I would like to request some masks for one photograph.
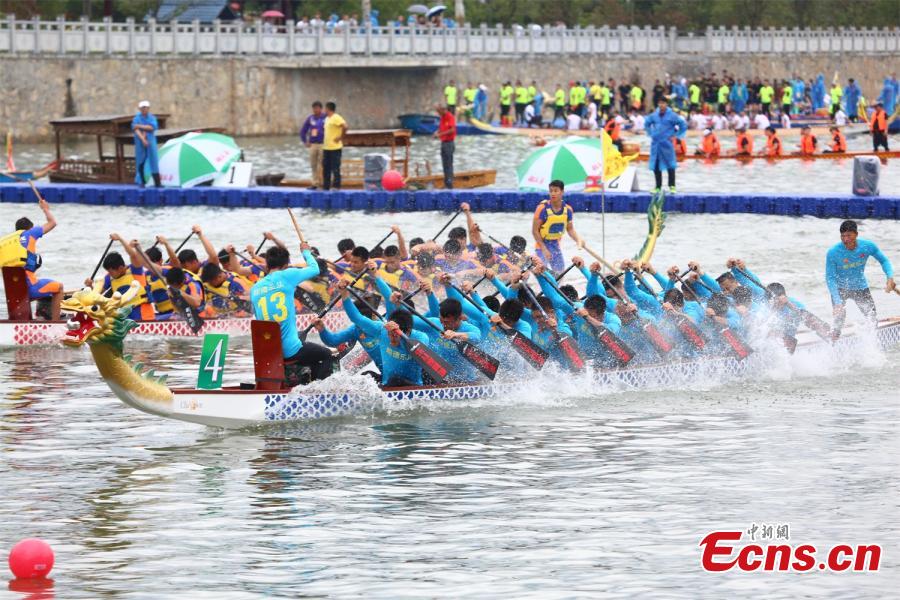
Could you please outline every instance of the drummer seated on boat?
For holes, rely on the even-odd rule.
[[[36,226],[28,217],[22,217],[15,222],[15,230],[21,232],[19,240],[26,253],[24,268],[28,284],[28,292],[29,300],[36,300],[46,298],[51,298],[51,311],[50,318],[57,321],[60,317],[60,310],[63,294],[63,286],[61,282],[49,279],[39,279],[34,272],[43,264],[40,257],[36,252],[36,241],[56,227],[57,223],[50,210],[49,204],[41,197],[38,203],[45,216],[46,222],[42,225]]]
[[[377,340],[381,364],[381,383],[383,387],[423,385],[421,366],[412,357],[403,338],[403,334],[414,342],[429,345],[428,336],[424,333],[413,329],[412,315],[407,310],[395,309],[389,315],[387,321],[379,321],[363,316],[349,296],[347,289],[349,281],[343,280],[337,285],[343,299],[343,307],[348,319],[369,338]]]
[[[326,379],[333,371],[333,359],[329,349],[317,344],[301,342],[297,329],[296,308],[293,300],[296,287],[301,283],[314,277],[319,274],[319,265],[306,242],[299,245],[307,266],[303,268],[291,267],[289,250],[277,246],[271,247],[266,252],[267,275],[253,286],[249,292],[256,319],[279,323],[283,355],[286,362],[294,363],[300,367],[310,367],[312,380]]]

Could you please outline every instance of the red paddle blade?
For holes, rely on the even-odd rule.
[[[457,346],[460,352],[467,361],[474,366],[487,377],[492,380],[495,378],[499,366],[499,362],[496,358],[492,357],[472,344],[467,342],[458,342]]]
[[[667,355],[673,348],[673,344],[652,322],[648,321],[643,325],[643,329],[647,337],[653,345],[656,350],[662,355]]]
[[[570,367],[573,371],[582,371],[585,367],[584,359],[577,344],[574,339],[567,335],[558,335],[557,344],[569,363]]]
[[[729,346],[739,360],[742,360],[752,353],[752,349],[732,330],[726,327],[720,331],[722,338]]]
[[[678,315],[674,319],[678,329],[686,340],[697,349],[703,349],[706,344],[706,339],[697,327],[690,321],[688,317],[682,315]]]
[[[511,346],[534,368],[540,370],[543,366],[550,354],[544,350],[528,338],[517,331],[513,330],[508,334]]]
[[[633,350],[622,340],[606,328],[596,328],[599,334],[597,339],[611,355],[619,365],[623,366],[627,364],[631,361],[635,354]]]
[[[450,370],[450,365],[439,356],[424,345],[419,342],[412,342],[406,337],[406,342],[408,346],[408,350],[414,359],[418,363],[434,382],[440,383],[445,380]]]
[[[828,341],[832,341],[832,328],[823,320],[815,315],[804,309],[800,309],[800,313],[803,319],[804,324],[817,334],[820,337]]]

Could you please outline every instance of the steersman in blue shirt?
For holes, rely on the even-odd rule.
[[[874,242],[858,238],[858,227],[856,221],[846,220],[840,226],[841,242],[829,249],[826,258],[826,282],[833,306],[834,320],[833,333],[835,337],[839,336],[846,316],[846,304],[848,300],[853,300],[865,316],[872,322],[877,322],[876,308],[864,272],[866,263],[870,257],[875,258],[880,264],[887,279],[885,289],[888,293],[897,288],[891,263]]]

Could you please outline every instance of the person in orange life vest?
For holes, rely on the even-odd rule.
[[[606,122],[604,128],[613,143],[621,153],[623,150],[623,144],[621,138],[621,124],[617,118],[617,112],[612,108]]]
[[[143,265],[143,261],[134,247],[137,241],[133,240],[130,244],[125,242],[119,234],[113,232],[109,238],[120,243],[126,251],[129,257],[129,264],[126,264],[121,254],[114,251],[107,253],[102,262],[102,267],[107,271],[107,275],[101,280],[96,282],[89,278],[85,280],[84,284],[107,296],[111,296],[114,292],[125,293],[130,287],[132,282],[136,281],[140,286],[139,292],[130,303],[132,310],[128,318],[137,321],[151,321],[155,319],[155,311],[147,295],[147,272]]]
[[[770,126],[765,130],[766,138],[766,148],[759,154],[769,157],[781,156],[783,152],[782,144],[776,133],[775,127]]]
[[[696,154],[704,156],[708,158],[720,156],[721,151],[720,142],[714,133],[709,129],[705,129],[703,132],[704,136],[700,146],[696,152]]]
[[[749,156],[753,154],[753,139],[747,132],[746,128],[742,127],[737,129],[736,144],[736,155],[741,156]]]
[[[824,152],[829,153],[829,152],[844,153],[847,151],[847,143],[845,137],[838,126],[831,126],[829,130],[832,137],[832,143],[830,147],[825,149]]]
[[[677,137],[673,137],[672,141],[676,156],[683,156],[687,154],[687,146],[685,140]]]
[[[887,134],[888,130],[887,116],[882,104],[879,102],[875,104],[875,111],[870,122],[870,129],[872,134],[873,144],[873,151],[877,152],[880,146],[883,146],[884,151],[889,151]]]
[[[800,148],[800,155],[815,155],[817,148],[817,140],[815,136],[811,134],[811,130],[807,125],[801,129]]]
[[[60,320],[60,309],[63,296],[63,286],[61,282],[49,279],[38,279],[34,272],[40,267],[42,262],[40,257],[36,252],[36,241],[55,228],[57,223],[49,209],[49,205],[43,198],[39,198],[39,206],[45,215],[46,221],[43,225],[35,226],[31,220],[26,217],[19,218],[15,224],[15,231],[22,231],[19,238],[19,242],[26,251],[26,257],[24,267],[28,284],[28,295],[30,300],[46,298],[51,298],[51,310],[50,319],[55,320]]]

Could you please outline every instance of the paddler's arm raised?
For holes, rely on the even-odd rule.
[[[119,242],[129,257],[129,264],[136,267],[140,267],[143,266],[143,262],[139,254],[132,244],[137,243],[137,240],[132,240],[130,243],[125,241],[118,233],[114,232],[110,234],[110,239]]]
[[[470,205],[466,202],[461,202],[460,208],[466,216],[467,221],[467,225],[470,242],[473,246],[477,246],[483,243],[480,229],[475,221],[471,211]]]
[[[155,240],[165,248],[168,259],[169,264],[174,267],[181,267],[181,264],[172,246],[164,236],[157,235]]]
[[[409,254],[406,242],[399,225],[392,225],[391,228],[392,232],[394,232],[397,238],[397,244],[399,252],[399,256],[401,261],[405,261],[409,259]]]
[[[199,225],[196,224],[192,226],[192,232],[196,234],[201,242],[207,255],[207,263],[220,264],[218,256],[213,246],[207,237],[203,234],[202,229]]]
[[[49,203],[41,197],[39,200],[39,206],[45,216],[46,222],[42,226],[43,234],[47,234],[57,226],[57,222],[50,209]]]
[[[275,234],[271,232],[264,232],[264,237],[268,240],[272,241],[276,245],[282,248],[287,248],[284,242],[275,236]]]

